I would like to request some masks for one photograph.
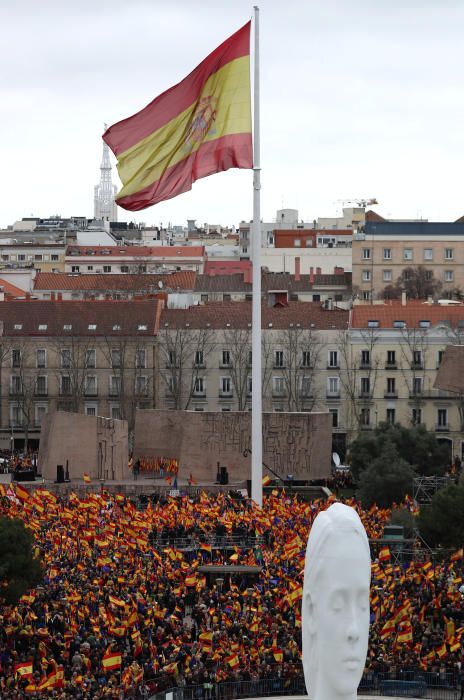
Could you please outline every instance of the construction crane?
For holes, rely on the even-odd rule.
[[[376,205],[378,202],[376,198],[369,198],[365,199],[345,199],[337,200],[338,205],[341,203],[343,207],[348,206],[355,206],[365,208],[368,206]]]

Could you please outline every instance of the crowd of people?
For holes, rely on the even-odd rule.
[[[283,689],[301,675],[301,599],[306,542],[313,519],[328,503],[320,499],[308,503],[296,496],[276,491],[266,498],[262,510],[249,500],[224,494],[150,498],[143,508],[122,495],[88,494],[83,500],[74,494],[62,499],[42,487],[30,493],[19,487],[0,498],[0,515],[21,519],[34,534],[37,555],[42,557],[45,569],[43,584],[25,594],[16,606],[0,606],[0,696],[5,700],[25,698],[146,698],[169,687],[201,685],[207,698],[220,696],[216,690],[229,681],[256,682],[266,678],[279,678]],[[387,547],[376,544],[392,514],[387,508],[364,510],[352,499],[373,544],[370,645],[365,677],[384,672],[396,676],[400,670],[455,671],[460,668],[464,611],[461,550],[438,564],[427,559],[397,563]],[[249,572],[211,577],[205,565],[249,565]],[[174,543],[187,532],[190,536],[189,546],[180,550]],[[415,511],[410,499],[400,506]]]

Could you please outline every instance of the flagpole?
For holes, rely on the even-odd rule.
[[[259,81],[259,8],[254,5],[254,98],[253,139],[253,220],[251,236],[252,240],[252,386],[252,429],[251,444],[252,448],[251,463],[252,499],[261,507],[263,502],[262,475],[262,413],[261,326],[261,259],[260,170],[260,126]]]

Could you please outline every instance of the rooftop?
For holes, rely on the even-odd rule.
[[[106,301],[18,301],[0,302],[0,321],[3,325],[3,335],[7,337],[42,336],[58,336],[62,338],[80,336],[116,336],[152,336],[157,332],[162,303],[156,300]]]
[[[418,301],[408,301],[406,305],[397,302],[392,304],[378,305],[355,305],[352,310],[351,328],[405,329],[424,329],[442,324],[456,328],[457,326],[464,328],[464,304],[449,306],[437,304],[429,304]]]
[[[243,301],[241,302],[215,302],[191,307],[187,309],[163,309],[160,321],[160,328],[168,327],[172,329],[189,327],[193,329],[204,329],[209,327],[213,329],[251,329],[252,309],[251,302]],[[263,303],[262,308],[262,327],[277,330],[283,330],[293,326],[305,329],[313,328],[319,330],[346,329],[348,322],[348,311],[339,309],[327,310],[323,308],[320,303],[312,302],[290,302],[286,307],[270,307]]]
[[[205,246],[106,246],[85,246],[69,245],[65,254],[69,256],[91,256],[114,257],[146,257],[150,256],[155,258],[196,257],[202,257],[205,253]]]
[[[49,273],[43,272],[37,273],[34,283],[34,290],[63,291],[67,290],[84,291],[135,291],[186,290],[193,290],[195,283],[196,272],[190,271],[177,271],[169,274],[87,274],[57,273]]]

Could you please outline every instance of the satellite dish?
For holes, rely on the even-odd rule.
[[[161,290],[163,288],[163,284],[162,280],[159,280],[158,282],[158,286]]]
[[[334,452],[332,455],[332,458],[334,463],[337,468],[340,466],[341,461],[339,456],[338,453]]]

